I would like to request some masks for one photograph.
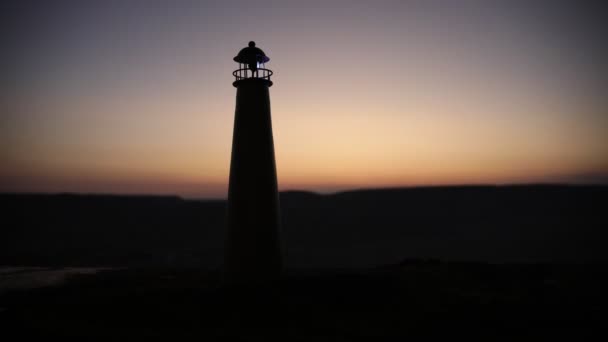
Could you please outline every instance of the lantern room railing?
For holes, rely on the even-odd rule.
[[[263,79],[269,81],[273,74],[272,70],[263,68],[258,68],[255,72],[248,68],[240,68],[232,72],[235,77],[235,81],[239,81],[245,79],[252,78],[256,78]]]

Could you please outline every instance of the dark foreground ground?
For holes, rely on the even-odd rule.
[[[608,304],[606,266],[601,264],[582,265],[447,263],[431,261],[406,261],[399,265],[360,271],[291,271],[276,288],[256,291],[225,291],[218,287],[218,273],[192,269],[128,269],[103,271],[96,274],[75,276],[60,286],[0,293],[0,321],[2,337],[12,336],[11,341],[33,337],[49,339],[54,337],[103,340],[162,339],[167,341],[180,340],[231,340],[334,341],[352,340],[363,337],[368,340],[393,340],[411,337],[460,336],[499,340],[519,340],[523,337],[545,340],[564,337],[576,340],[597,340],[606,334]]]
[[[608,186],[533,185],[529,186],[477,186],[360,190],[328,195],[299,192],[281,193],[282,240],[286,251],[285,265],[290,271],[276,288],[253,291],[228,291],[218,288],[218,272],[205,271],[221,268],[226,208],[225,201],[201,201],[167,197],[144,196],[0,194],[0,341],[39,340],[199,340],[289,341],[402,340],[412,337],[482,338],[486,340],[547,340],[568,338],[573,341],[606,340],[608,302],[606,266],[608,262]],[[111,270],[73,276],[66,282],[56,283],[71,271],[64,267],[107,268]]]

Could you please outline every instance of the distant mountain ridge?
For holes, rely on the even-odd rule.
[[[287,191],[280,194],[287,265],[294,267],[364,267],[397,262],[409,258],[421,258],[499,262],[516,261],[558,261],[581,262],[608,259],[605,249],[608,223],[608,187],[601,185],[543,185],[422,187],[375,189],[360,189],[324,195],[305,191]],[[173,196],[61,194],[0,194],[0,202],[4,210],[0,232],[0,265],[167,266],[188,266],[216,268],[221,265],[226,202],[222,200],[191,200]]]

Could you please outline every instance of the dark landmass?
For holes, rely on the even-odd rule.
[[[273,288],[244,291],[229,291],[218,287],[218,273],[191,269],[131,269],[106,271],[93,275],[74,276],[66,285],[0,294],[0,323],[2,335],[27,340],[31,338],[97,340],[142,340],[159,339],[173,341],[200,339],[206,341],[222,340],[227,341],[339,341],[363,339],[392,341],[415,337],[428,339],[438,337],[496,340],[549,339],[600,340],[606,335],[605,324],[608,305],[606,268],[596,264],[577,265],[450,263],[409,260],[401,264],[368,270],[311,272],[291,270],[282,282]]]
[[[229,290],[218,286],[226,202],[185,200],[175,197],[76,195],[0,195],[3,211],[0,232],[0,282],[15,281],[0,292],[0,336],[14,339],[51,338],[90,340],[260,340],[302,341],[371,339],[392,341],[413,337],[463,337],[503,340],[570,338],[574,340],[601,339],[608,315],[606,229],[608,225],[608,186],[483,186],[364,190],[325,195],[302,192],[281,193],[283,236],[287,252],[287,273],[280,283],[268,288]],[[52,268],[34,271],[43,277],[68,267],[113,267],[96,273],[73,275],[65,282],[38,288],[14,287],[28,270],[11,266],[43,266]]]
[[[405,258],[431,258],[449,261],[513,262],[580,262],[608,260],[607,238],[608,216],[608,186],[562,186],[541,185],[537,186],[510,186],[432,187],[352,191],[329,195],[300,192],[281,193],[282,230],[288,267],[335,268],[354,268],[396,263]],[[15,266],[200,267],[216,270],[221,265],[226,204],[222,201],[183,200],[177,197],[81,195],[36,195],[2,194],[0,200],[3,211],[0,232],[0,265]]]

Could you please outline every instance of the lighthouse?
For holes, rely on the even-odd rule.
[[[270,80],[273,72],[265,67],[270,58],[252,41],[233,58],[240,66],[232,73],[235,78],[233,85],[236,89],[236,102],[228,193],[227,220],[223,277],[227,285],[241,284],[252,285],[272,282],[278,279],[282,268],[282,250],[280,240],[280,213],[270,105],[269,89],[274,83]]]

